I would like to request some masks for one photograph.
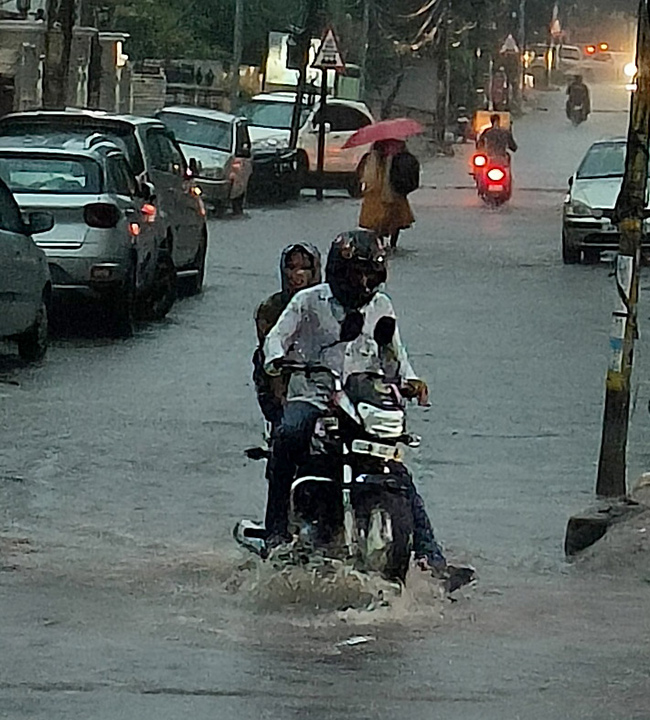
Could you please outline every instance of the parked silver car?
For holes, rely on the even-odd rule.
[[[48,231],[53,227],[53,218],[49,213],[33,212],[24,219],[17,203],[5,183],[0,180],[0,338],[9,338],[17,341],[20,357],[29,362],[41,360],[46,355],[48,335],[48,312],[51,294],[51,285],[47,262],[44,253],[34,244],[31,235]]]
[[[188,163],[175,139],[160,120],[126,115],[114,115],[100,111],[82,110],[50,111],[39,110],[12,114],[0,118],[0,136],[24,137],[28,136],[37,137],[54,134],[80,135],[85,137],[94,132],[101,133],[123,150],[138,181],[152,183],[153,194],[148,200],[155,206],[160,223],[164,226],[165,245],[173,261],[178,277],[190,294],[200,292],[203,285],[208,239],[204,205],[200,196],[200,191],[189,171]]]
[[[172,106],[164,108],[156,115],[174,135],[186,156],[192,158],[191,168],[202,191],[203,201],[219,215],[230,205],[235,215],[242,214],[252,168],[251,141],[245,119],[214,110],[195,107]]]
[[[563,211],[562,246],[562,257],[565,264],[579,263],[583,256],[588,261],[598,261],[601,250],[618,250],[620,238],[618,228],[613,223],[611,218],[622,183],[625,168],[626,140],[621,138],[598,141],[590,147],[575,173],[569,180],[569,189],[565,199]],[[645,227],[644,246],[648,245],[648,231],[650,227],[646,219]]]
[[[109,309],[118,334],[130,334],[138,304],[149,314],[160,317],[170,309],[175,297],[176,285],[172,262],[160,240],[155,208],[142,197],[142,192],[122,151],[99,133],[85,138],[50,135],[37,138],[27,135],[20,144],[17,138],[0,138],[0,178],[10,187],[23,211],[48,210],[57,222],[54,227],[38,239],[37,244],[47,254],[54,295],[85,295],[103,302]]]

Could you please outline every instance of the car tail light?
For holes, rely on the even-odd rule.
[[[110,203],[95,203],[84,206],[84,220],[89,227],[100,228],[106,229],[115,227],[119,221],[121,214],[117,206]]]
[[[490,169],[487,174],[488,179],[494,182],[499,182],[503,181],[506,175],[503,169],[494,167]]]
[[[142,215],[144,216],[145,222],[151,223],[155,221],[157,213],[156,206],[150,203],[144,203],[141,209]]]
[[[473,163],[475,167],[484,167],[487,163],[487,156],[480,154],[476,155],[475,155],[473,159]]]

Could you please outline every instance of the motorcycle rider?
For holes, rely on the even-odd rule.
[[[477,148],[485,151],[490,158],[496,158],[505,160],[509,159],[508,151],[516,152],[518,148],[513,136],[512,131],[501,127],[501,119],[499,114],[496,113],[490,116],[491,126],[481,133],[477,141]]]
[[[566,104],[566,113],[568,118],[572,120],[572,113],[575,108],[582,108],[582,121],[586,120],[591,111],[591,106],[589,89],[583,81],[582,75],[575,75],[572,82],[568,85],[566,93],[568,97]]]
[[[387,277],[384,247],[374,231],[360,229],[339,235],[333,242],[327,258],[325,283],[301,291],[294,296],[266,338],[264,346],[265,368],[270,375],[281,372],[282,362],[289,356],[301,364],[325,366],[339,373],[343,381],[349,374],[375,369],[379,361],[379,351],[372,334],[379,319],[385,317],[395,318],[395,312],[389,297],[378,290]],[[307,456],[316,422],[326,410],[334,390],[331,377],[327,372],[293,373],[289,380],[282,419],[275,428],[269,465],[269,483],[265,524],[268,534],[267,545],[272,546],[289,539],[287,529],[290,488],[300,462]],[[416,528],[414,542],[416,556],[434,570],[443,571],[447,564],[436,541],[421,498],[417,493],[409,475],[413,513]],[[427,384],[415,375],[396,326],[389,348],[396,361],[401,380],[421,405],[428,405]],[[340,342],[341,324],[355,312],[362,323],[358,337],[350,342]]]
[[[264,359],[263,348],[266,337],[294,295],[301,290],[321,283],[321,260],[319,250],[309,243],[295,243],[282,250],[280,265],[281,290],[273,294],[258,306],[255,315],[255,322],[258,340],[258,344],[253,357],[253,378],[256,388],[259,405],[266,420],[273,425],[280,420],[288,383],[288,374],[273,378],[264,371]]]

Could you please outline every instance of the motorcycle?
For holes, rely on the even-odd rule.
[[[577,126],[588,119],[588,114],[584,105],[580,104],[572,104],[567,101],[566,110],[567,116],[574,126]]]
[[[486,154],[479,152],[473,156],[471,173],[475,180],[479,197],[488,205],[499,206],[511,199],[512,193],[512,175],[509,157],[503,158],[490,157]]]
[[[361,372],[350,375],[344,384],[338,374],[323,365],[284,365],[293,373],[329,375],[334,390],[329,409],[317,423],[312,437],[310,455],[301,464],[290,490],[289,529],[294,547],[299,548],[303,557],[316,553],[351,561],[356,569],[378,571],[388,580],[404,582],[412,553],[413,517],[410,495],[412,481],[402,459],[402,446],[419,447],[420,438],[407,433],[405,406],[407,392],[378,372]],[[263,557],[268,555],[265,540],[267,530],[259,523],[242,519],[234,528],[234,537],[241,545]],[[388,344],[386,338],[393,335],[395,326],[393,318],[382,318],[377,325],[375,338],[379,346]]]

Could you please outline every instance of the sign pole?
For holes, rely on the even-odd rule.
[[[342,72],[346,69],[333,28],[328,27],[322,39],[320,48],[312,65],[313,68],[321,70],[321,90],[319,111],[320,115],[318,138],[316,195],[317,201],[322,201],[325,181],[324,166],[326,139],[326,130],[327,118],[326,114],[327,102],[327,92],[328,70],[332,69],[336,72]]]
[[[327,88],[328,72],[326,68],[321,68],[321,86],[320,109],[319,108],[320,118],[318,140],[317,173],[317,179],[316,198],[320,203],[323,199],[324,187],[324,168],[327,116],[326,110],[327,106]]]

